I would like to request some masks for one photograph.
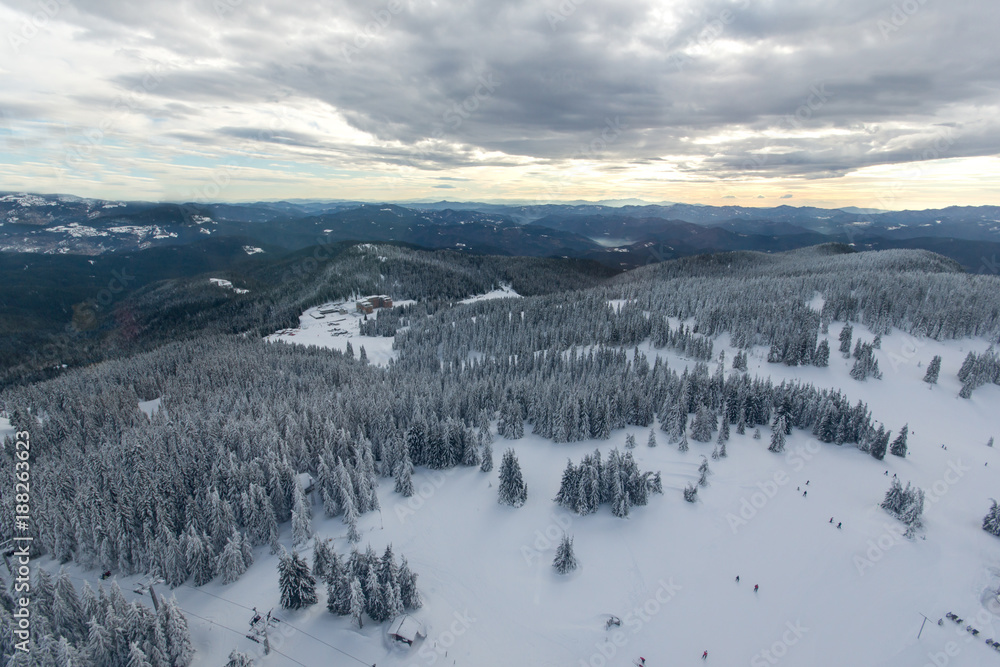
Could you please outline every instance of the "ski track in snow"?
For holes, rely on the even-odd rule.
[[[984,351],[986,340],[920,341],[898,332],[885,336],[876,355],[885,378],[858,383],[848,376],[851,363],[836,352],[840,322],[830,326],[830,368],[791,367],[765,363],[766,348],[751,351],[748,372],[775,379],[798,379],[843,390],[853,403],[861,398],[894,435],[905,422],[910,426],[908,458],[877,461],[850,445],[820,444],[808,433],[794,430],[783,456],[768,453],[769,429],[763,427],[761,441],[732,433],[726,460],[710,461],[712,474],[693,505],[683,501],[680,491],[715,444],[690,441],[690,452],[680,453],[657,428],[658,448],[647,448],[648,429],[633,427],[613,432],[610,440],[556,444],[529,433],[519,441],[495,440],[495,469],[486,475],[475,468],[414,472],[415,495],[409,500],[392,493],[393,481],[383,479],[378,493],[383,510],[361,517],[362,550],[369,541],[380,555],[387,543],[409,560],[425,603],[416,615],[428,634],[411,648],[389,645],[384,626],[367,623],[361,631],[327,612],[325,590],[316,606],[300,611],[278,610],[277,557],[257,548],[255,564],[238,582],[225,586],[216,580],[198,590],[186,585],[173,591],[182,608],[243,633],[252,613],[242,607],[275,608],[279,617],[371,666],[629,665],[641,654],[649,667],[696,665],[812,665],[921,666],[945,658],[950,666],[1000,664],[1000,656],[984,644],[987,637],[1000,639],[1000,620],[982,606],[1000,584],[1000,541],[979,528],[991,497],[997,497],[1000,457],[984,443],[1000,431],[1000,386],[979,387],[970,400],[959,399],[956,373],[968,350]],[[647,507],[633,507],[628,521],[612,517],[609,506],[586,518],[570,514],[553,503],[567,457],[576,462],[589,451],[623,448],[627,433],[636,435],[639,468],[663,471],[665,496],[652,496]],[[922,536],[910,541],[898,537],[901,525],[878,507],[894,473],[928,491]],[[189,616],[197,666],[222,665],[233,647],[254,654],[260,647],[236,633]],[[272,636],[272,646],[308,666],[360,664],[286,625],[287,637]],[[499,460],[509,446],[517,452],[528,488],[528,502],[518,510],[496,503]],[[393,340],[352,336],[322,338],[329,347],[364,344],[372,363],[386,363]],[[563,530],[574,537],[579,570],[559,577],[550,565]],[[348,552],[344,525],[314,505],[316,535],[333,538],[339,554]],[[295,336],[277,335],[268,338],[316,345],[330,320],[313,320],[307,311]],[[976,640],[952,622],[928,623],[917,641],[923,612],[935,622],[951,610],[982,631]],[[943,356],[939,385],[930,388],[921,379],[933,354]],[[670,350],[652,350],[648,343],[638,349],[664,357],[674,369],[694,364]],[[99,584],[98,573],[73,565],[70,574]],[[125,594],[133,599],[132,586],[140,577],[118,577]],[[721,336],[714,351],[726,350],[727,374],[734,351]],[[287,665],[286,658],[272,653],[257,665]],[[623,619],[622,627],[604,630],[609,613]],[[281,542],[290,547],[290,524],[282,525]],[[855,338],[873,339],[863,326],[854,325]],[[357,332],[357,317],[351,314],[344,329]],[[38,563],[55,571],[59,565],[44,557]]]

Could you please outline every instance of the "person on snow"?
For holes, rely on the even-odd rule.
[[[754,588],[754,592],[757,593],[759,588],[759,584],[755,584]]]
[[[739,583],[740,581],[740,577],[738,574],[735,579],[736,583]]]
[[[829,523],[833,524],[834,517],[831,517],[829,521]]]
[[[838,522],[837,527],[839,529],[841,529],[842,525],[842,522]]]
[[[703,653],[702,658],[704,660],[706,660],[708,656],[708,652],[706,649]]]

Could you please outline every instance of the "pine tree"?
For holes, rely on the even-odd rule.
[[[351,577],[349,585],[349,614],[354,622],[359,628],[363,628],[363,619],[366,603],[365,597],[361,583],[357,577]]]
[[[524,482],[518,461],[512,449],[508,449],[503,456],[500,471],[500,479],[498,493],[498,503],[520,508],[525,502],[527,495],[527,488]]]
[[[368,363],[368,357],[364,346],[362,344],[359,351],[359,360],[362,364],[367,365]]]
[[[313,605],[317,602],[315,577],[310,573],[307,562],[294,551],[289,555],[286,551],[281,554],[278,568],[282,607],[288,609],[297,609]]]
[[[698,485],[703,487],[707,486],[707,478],[710,473],[709,465],[707,459],[704,457],[702,457],[702,461],[698,468],[699,476],[700,474]]]
[[[883,460],[887,451],[889,440],[891,433],[885,429],[883,425],[880,424],[877,430],[874,434],[870,446],[870,454],[878,460]]]
[[[851,347],[853,328],[849,323],[846,323],[839,334],[839,340],[840,344],[839,349],[840,353],[844,355],[845,358],[849,358],[851,353]]]
[[[172,667],[187,667],[191,663],[194,653],[187,622],[177,606],[176,599],[172,597],[169,601],[163,601],[158,612],[159,621],[167,644],[167,656]]]
[[[577,569],[578,565],[576,558],[573,551],[573,539],[564,534],[559,546],[558,545],[553,565],[559,574],[566,574]]]
[[[655,430],[651,427],[647,441],[647,446],[651,448],[657,446],[657,441],[655,435]]]
[[[827,367],[829,364],[830,348],[827,340],[823,339],[818,344],[813,357],[813,364],[818,367]]]
[[[234,527],[225,545],[217,563],[217,574],[221,575],[223,584],[229,584],[240,578],[247,568],[244,558],[242,537]]]
[[[1000,536],[1000,508],[995,500],[991,501],[991,506],[986,516],[984,517],[982,526],[984,530],[995,536]]]
[[[698,486],[692,483],[685,487],[683,494],[685,501],[693,503],[697,500],[697,496]]]
[[[717,444],[722,445],[722,451],[720,451],[720,456],[725,456],[724,451],[724,446],[730,437],[730,427],[729,422],[725,415],[723,415],[721,428],[717,440]]]
[[[891,454],[900,457],[905,457],[907,452],[907,445],[908,425],[904,425],[897,436],[892,443],[889,450]]]
[[[929,384],[936,384],[939,376],[941,363],[941,357],[936,354],[928,365],[926,373],[923,379],[923,381]]]
[[[625,447],[628,449],[634,449],[636,446],[636,442],[635,438],[633,434],[627,434],[626,438]]]
[[[320,581],[328,581],[331,573],[332,558],[331,555],[332,548],[328,540],[317,539],[314,544],[313,563],[311,571],[314,577]],[[336,555],[334,551],[333,556]]]
[[[228,661],[224,667],[253,667],[254,663],[253,659],[248,655],[237,650],[233,649],[229,655]]]
[[[416,586],[417,575],[410,570],[406,558],[402,557],[399,569],[398,576],[400,584],[400,597],[405,609],[419,609],[422,605],[422,601]]]
[[[686,430],[684,430],[680,437],[680,441],[678,445],[678,450],[681,452],[688,452],[689,448],[688,440]]]
[[[351,611],[351,585],[352,575],[350,571],[345,568],[329,581],[327,590],[328,594],[327,608],[332,613],[342,616],[350,615]]]
[[[131,641],[128,656],[126,663],[126,667],[152,667],[151,663],[149,662],[145,653],[140,648],[136,641]]]
[[[780,415],[777,420],[772,430],[771,443],[768,450],[774,453],[780,453],[784,451],[786,439],[786,428],[787,422],[784,415]]]
[[[302,487],[296,482],[294,486],[292,517],[293,544],[296,546],[303,546],[313,535],[311,509],[306,498]]]
[[[691,438],[699,442],[710,442],[716,421],[715,416],[704,406],[699,406],[696,416],[692,425],[692,431]]]
[[[394,476],[395,482],[394,490],[399,493],[404,497],[411,497],[414,492],[414,488],[412,480],[412,464],[407,454],[403,458],[397,465]]]
[[[481,457],[482,459],[480,469],[483,472],[490,472],[493,468],[494,463],[493,458],[493,451],[491,441],[485,441],[483,445],[483,449]]]

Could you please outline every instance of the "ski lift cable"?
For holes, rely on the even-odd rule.
[[[286,620],[283,619],[279,621],[287,625],[296,631],[348,657],[367,667],[369,667],[371,663],[365,661],[295,626]],[[250,611],[255,611],[252,608],[207,591],[193,587],[187,584],[183,584],[184,588],[189,588]]]
[[[178,604],[177,608],[182,612],[187,615],[220,627],[243,637],[246,637],[245,633],[239,631],[207,618],[200,616],[182,608]],[[284,657],[289,661],[298,665],[301,667],[308,667],[308,665],[297,660],[273,647],[270,647],[270,651]]]

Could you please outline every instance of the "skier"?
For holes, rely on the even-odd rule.
[[[833,524],[834,517],[831,517],[829,521],[829,523]]]
[[[738,574],[735,579],[736,583],[739,583],[740,579],[740,577]]]
[[[706,649],[703,653],[702,658],[704,660],[706,660],[708,656],[708,652]]]
[[[806,497],[807,495],[807,491],[803,491],[803,497]]]
[[[806,482],[806,485],[809,485],[810,481],[808,479]]]
[[[759,584],[755,584],[754,588],[754,592],[757,593],[759,588]]]
[[[839,529],[841,529],[842,525],[842,523],[840,522],[838,522],[837,527]]]

